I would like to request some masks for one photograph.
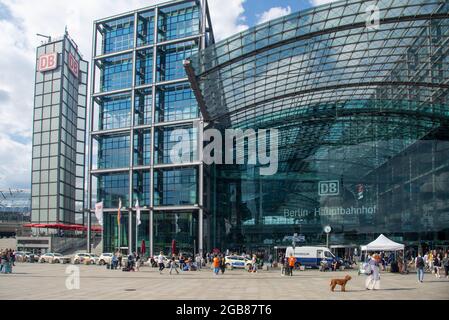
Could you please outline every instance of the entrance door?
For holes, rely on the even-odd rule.
[[[323,250],[317,250],[316,266],[319,266],[321,261],[323,258]]]

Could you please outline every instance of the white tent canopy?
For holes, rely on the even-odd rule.
[[[382,234],[381,234],[376,240],[372,242],[365,246],[361,247],[362,251],[395,251],[404,250],[405,245],[397,243],[389,239]]]

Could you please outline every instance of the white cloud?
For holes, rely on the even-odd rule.
[[[334,2],[339,0],[312,0],[308,1],[314,6],[317,6],[333,2]]]
[[[23,0],[0,0],[0,29],[2,33],[0,40],[0,132],[1,137],[0,162],[0,170],[1,184],[10,187],[29,187],[30,174],[20,174],[25,169],[30,170],[31,157],[30,152],[24,153],[24,149],[29,149],[31,142],[32,130],[35,56],[36,48],[43,41],[35,35],[39,33],[55,37],[63,35],[66,24],[71,37],[78,43],[81,52],[86,60],[91,60],[92,21],[139,8],[147,7],[168,0],[81,0],[75,1],[41,0],[37,1]],[[243,4],[245,0],[209,0],[213,26],[217,40],[221,39],[246,29]]]
[[[215,37],[217,41],[224,39],[232,35],[244,31],[250,27],[245,23],[245,18],[244,14],[245,10],[242,4],[247,0],[209,0],[210,11],[212,23],[213,28]]]
[[[271,8],[267,11],[264,12],[260,15],[257,23],[259,24],[278,18],[287,15],[291,14],[292,11],[290,6],[285,7],[287,8],[279,7],[275,7]]]

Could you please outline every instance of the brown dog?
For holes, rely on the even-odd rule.
[[[342,286],[341,287],[341,291],[344,292],[345,292],[345,287],[348,281],[352,279],[351,276],[347,275],[344,279],[332,279],[331,282],[330,287],[331,285],[331,291],[334,292],[335,287],[338,285]]]

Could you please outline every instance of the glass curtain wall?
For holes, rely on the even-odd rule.
[[[121,17],[95,21],[94,59],[93,103],[91,141],[93,156],[91,160],[92,177],[96,180],[96,187],[91,178],[91,207],[103,200],[108,223],[104,227],[104,251],[109,252],[115,249],[118,237],[116,215],[120,198],[123,207],[133,215],[128,215],[126,237],[123,232],[121,242],[132,251],[139,250],[144,240],[148,255],[153,248],[169,248],[173,239],[183,244],[182,248],[191,252],[198,252],[198,231],[177,232],[175,215],[179,215],[184,227],[188,222],[197,224],[193,229],[198,230],[198,215],[202,197],[198,195],[201,179],[199,175],[201,164],[198,157],[199,127],[202,123],[198,107],[183,67],[183,60],[195,53],[205,44],[201,29],[203,17],[200,1],[174,1],[168,4],[143,9]],[[176,144],[178,136],[172,134],[179,129],[192,148],[183,152],[187,154],[181,167],[170,159],[170,151]],[[136,228],[136,199],[142,209],[141,225]]]

